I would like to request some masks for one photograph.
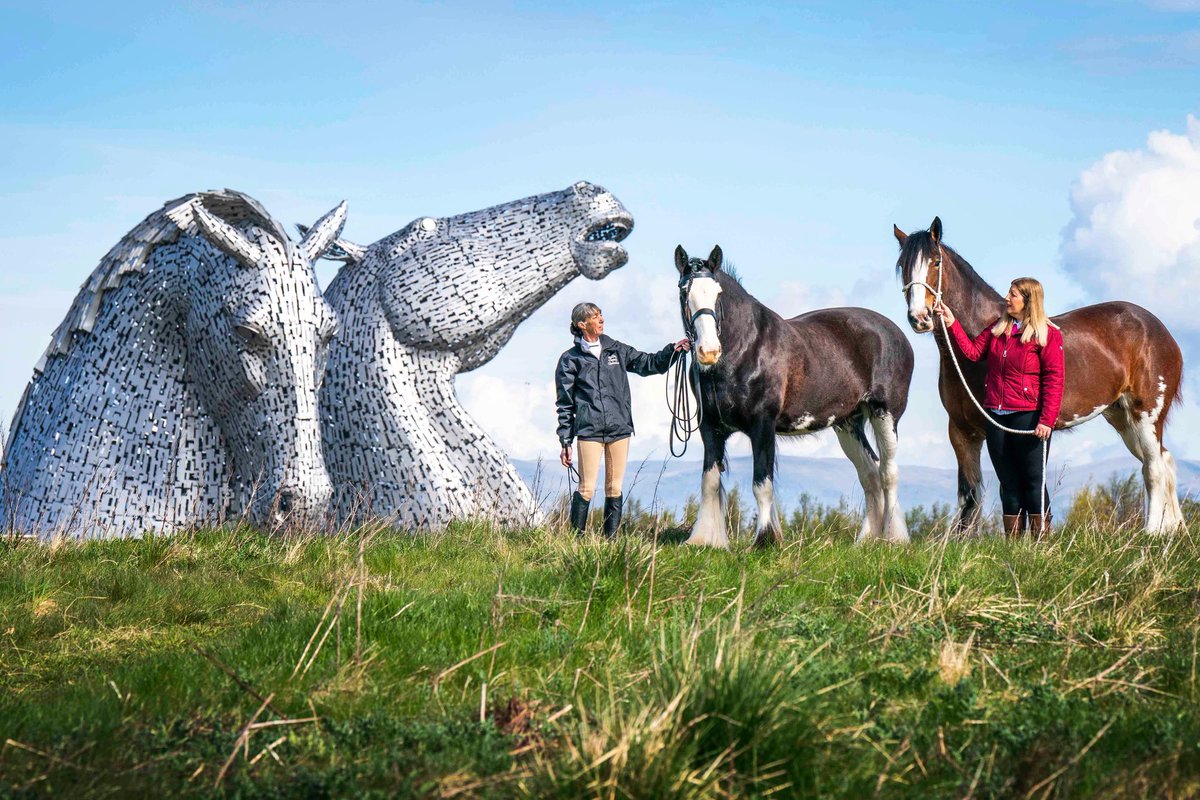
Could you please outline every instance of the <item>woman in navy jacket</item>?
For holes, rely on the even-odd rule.
[[[1034,436],[1008,433],[989,423],[985,442],[999,480],[1005,532],[1018,537],[1027,526],[1037,538],[1050,532],[1050,504],[1048,492],[1043,495],[1042,441],[1048,445],[1061,405],[1064,381],[1063,335],[1045,314],[1042,285],[1036,279],[1026,277],[1014,280],[1005,299],[1005,313],[972,339],[956,320],[952,312],[940,300],[934,305],[962,353],[971,361],[987,360],[983,405],[993,420],[1011,429],[1034,430]]]
[[[604,535],[613,538],[620,523],[623,503],[622,480],[628,453],[629,438],[634,432],[627,371],[645,376],[664,373],[669,369],[673,352],[690,348],[687,338],[666,346],[656,354],[644,353],[604,335],[604,320],[600,309],[592,303],[579,303],[572,311],[570,329],[576,344],[560,356],[555,375],[558,424],[557,433],[561,447],[560,462],[568,468],[572,463],[571,443],[578,438],[579,485],[571,500],[570,523],[577,532],[584,530],[602,459],[605,463]]]

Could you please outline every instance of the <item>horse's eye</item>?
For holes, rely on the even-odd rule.
[[[251,323],[239,323],[234,325],[233,330],[236,337],[242,342],[249,347],[258,347],[266,344],[267,340],[264,332],[257,326]]]

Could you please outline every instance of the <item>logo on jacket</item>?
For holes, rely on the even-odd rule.
[[[619,365],[619,360],[616,354],[610,353],[607,357],[607,365],[611,366],[615,366]]]

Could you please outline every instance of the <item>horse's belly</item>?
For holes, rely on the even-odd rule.
[[[837,420],[837,415],[818,415],[810,413],[803,413],[796,415],[782,415],[777,419],[775,430],[778,435],[805,435],[819,431],[829,427]]]

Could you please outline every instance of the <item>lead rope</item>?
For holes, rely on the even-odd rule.
[[[1033,435],[1036,430],[1023,430],[1010,428],[999,423],[990,416],[976,398],[968,385],[954,352],[954,345],[949,334],[944,318],[938,314],[952,363],[966,393],[985,420],[997,428],[1006,432],[1023,435]],[[914,281],[902,287],[902,294],[907,292],[912,286],[921,286],[933,293],[937,302],[942,300],[942,281],[944,257],[944,251],[939,241],[938,246],[939,259],[938,264],[938,285],[936,289],[921,281]],[[1045,529],[1047,522],[1045,518],[1046,506],[1046,473],[1048,458],[1048,439],[1042,441],[1042,477],[1039,498],[1041,505],[1042,528]]]
[[[692,434],[699,430],[702,417],[702,405],[697,401],[695,415],[692,411],[689,387],[690,368],[687,351],[680,350],[673,352],[669,370],[673,369],[671,376],[665,383],[665,397],[672,419],[669,435],[669,446],[672,457],[681,458],[686,452],[688,442]],[[680,451],[676,452],[676,440],[682,444]]]

